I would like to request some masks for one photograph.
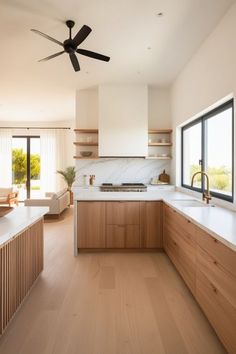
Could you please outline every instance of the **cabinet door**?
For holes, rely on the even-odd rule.
[[[142,202],[141,207],[141,215],[142,223],[141,221],[142,229],[142,235],[143,233],[142,242],[142,246],[145,248],[162,248],[163,244],[162,239],[162,202],[153,202],[149,201],[147,202]]]
[[[124,248],[125,246],[125,225],[107,225],[106,228],[106,247],[109,248]]]
[[[178,213],[173,209],[166,205],[164,207],[164,247],[167,253],[173,262],[180,273],[193,294],[195,293],[196,277],[196,227],[189,220]]]
[[[125,245],[126,248],[140,248],[140,229],[139,225],[126,225]]]
[[[200,237],[197,240],[198,244],[197,251],[197,270],[196,293],[196,297],[198,301],[229,353],[236,353],[236,338],[235,334],[236,322],[236,276],[235,278],[236,255],[234,251],[228,248],[213,237],[202,230],[198,229],[197,235]]]
[[[106,244],[105,235],[105,202],[77,202],[77,226],[78,248],[105,248]]]
[[[140,204],[141,203],[137,202],[115,201],[117,202],[107,202],[106,205],[106,221],[107,225],[139,225],[140,221],[139,222],[140,216]]]
[[[109,225],[124,225],[125,223],[125,206],[126,202],[121,202],[117,201],[115,202],[106,202],[106,224]]]
[[[208,319],[226,348],[228,353],[232,354],[236,353],[236,338],[235,334],[236,322],[236,310],[229,299],[225,297],[222,290],[216,285],[209,280],[205,272],[203,273],[201,269],[197,269],[196,294],[196,298],[201,307],[205,313]]]

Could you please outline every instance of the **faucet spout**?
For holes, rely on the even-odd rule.
[[[212,199],[210,194],[209,187],[209,177],[206,172],[202,171],[197,171],[199,172],[194,173],[192,177],[191,183],[191,187],[193,187],[194,180],[197,175],[200,174],[201,176],[205,176],[207,183],[206,193],[205,191],[203,191],[202,196],[203,201],[207,200],[206,201],[206,203],[209,204],[209,201]]]

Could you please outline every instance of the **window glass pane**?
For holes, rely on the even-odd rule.
[[[13,138],[12,141],[12,179],[13,187],[19,190],[19,201],[24,201],[27,197],[26,187],[27,175],[27,142],[26,138]]]
[[[183,184],[191,186],[191,179],[193,174],[198,171],[201,171],[201,167],[200,163],[201,157],[201,124],[200,122],[192,126],[183,130]],[[195,178],[194,182],[194,186],[201,188],[201,177],[200,175]]]
[[[31,175],[30,184],[30,196],[32,199],[37,198],[35,199],[42,197],[41,193],[40,172],[40,138],[31,138],[30,141],[30,177]]]
[[[209,176],[210,186],[211,191],[223,194],[230,196],[232,195],[232,109],[231,107],[222,112],[218,113],[205,121],[205,169]]]

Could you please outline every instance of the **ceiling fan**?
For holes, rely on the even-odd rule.
[[[65,23],[69,29],[69,38],[64,41],[63,43],[35,29],[31,29],[31,31],[44,37],[63,47],[63,50],[47,57],[40,60],[38,62],[47,61],[56,57],[64,53],[68,53],[73,67],[75,71],[79,71],[80,67],[79,62],[75,53],[76,53],[92,58],[108,62],[110,59],[110,57],[91,51],[83,49],[77,47],[85,40],[92,30],[89,26],[83,25],[76,35],[72,39],[72,29],[75,25],[75,21],[69,20]]]

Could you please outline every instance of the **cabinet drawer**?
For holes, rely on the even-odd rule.
[[[106,247],[109,248],[140,248],[140,230],[138,225],[107,225],[106,230]]]
[[[125,225],[107,225],[106,228],[106,247],[109,248],[124,248],[125,246]]]
[[[123,201],[125,202],[106,202],[106,221],[107,225],[126,225],[124,224],[129,225],[127,224],[134,225],[139,225],[140,221],[140,203],[138,202],[129,202]]]
[[[196,226],[189,220],[181,215],[176,211],[170,207],[166,205],[165,206],[165,211],[164,222],[170,222],[172,226],[176,233],[180,235],[180,237],[184,239],[187,243],[194,246],[195,247],[196,242],[195,237],[196,239]]]
[[[125,245],[126,248],[140,248],[140,230],[139,225],[126,225]]]
[[[196,298],[198,302],[202,308],[213,327],[225,346],[227,350],[230,354],[236,354],[236,337],[235,333],[236,323],[236,310],[229,301],[225,298],[220,289],[207,278],[201,271],[202,270],[197,269],[196,286]]]
[[[197,262],[198,268],[209,280],[222,294],[236,310],[236,278],[229,272],[219,263],[217,262],[215,258],[198,246],[197,249]],[[236,329],[236,323],[235,326]]]
[[[236,252],[232,250],[216,239],[201,229],[197,227],[196,230],[196,236],[197,244],[208,253],[212,256],[214,260],[224,267],[227,270],[236,278]]]

